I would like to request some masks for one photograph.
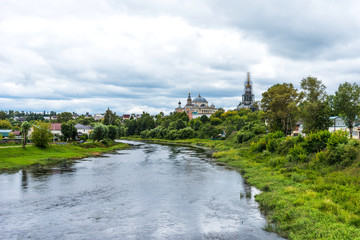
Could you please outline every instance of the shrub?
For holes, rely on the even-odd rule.
[[[282,157],[275,157],[271,159],[270,159],[269,163],[271,167],[275,167],[284,165],[285,161],[286,162],[284,158]]]
[[[256,136],[255,135],[252,131],[239,131],[237,134],[237,141],[238,143],[242,143],[247,141]]]
[[[287,156],[288,161],[291,162],[307,162],[309,159],[305,150],[301,145],[295,145],[291,150],[290,148],[289,154]]]
[[[182,139],[189,138],[190,138],[194,137],[195,133],[195,132],[192,128],[188,127],[184,128],[178,131],[178,137]]]
[[[88,139],[88,135],[86,134],[84,134],[80,136],[80,140],[86,141]]]
[[[150,130],[145,130],[141,132],[140,135],[141,138],[147,138],[149,131]]]
[[[278,144],[277,149],[278,153],[283,155],[288,154],[289,150],[293,148],[296,142],[296,138],[298,137],[286,137],[285,139],[281,139],[279,143]]]
[[[95,141],[100,141],[106,138],[107,138],[108,134],[108,127],[102,124],[96,124],[92,132],[91,133],[90,138],[94,140]]]
[[[118,127],[113,125],[109,125],[108,128],[108,139],[109,137],[112,141],[113,140],[117,139],[119,135],[118,132],[119,134],[119,129]]]
[[[315,133],[311,133],[306,136],[304,140],[303,144],[302,144],[307,153],[314,153],[323,150],[327,145],[328,139],[329,139],[331,135],[329,131],[325,130],[324,131],[320,131]]]
[[[277,149],[279,141],[278,140],[280,139],[270,139],[268,142],[267,146],[267,150],[272,153],[274,153]]]
[[[212,118],[210,118],[210,121],[211,125],[218,125],[222,123],[221,119],[216,117]]]
[[[44,147],[48,146],[52,139],[52,134],[50,131],[50,123],[46,123],[38,121],[34,123],[33,127],[33,131],[31,135],[31,140],[36,146],[44,148]]]
[[[265,134],[267,130],[266,126],[262,124],[260,125],[261,124],[257,124],[253,127],[252,131],[256,134]]]
[[[333,132],[327,142],[327,148],[331,150],[336,148],[339,144],[346,144],[348,141],[348,133],[344,131],[336,131],[334,132]]]
[[[262,141],[264,139],[260,139],[260,141],[251,143],[250,149],[252,150],[250,151],[257,152],[264,152],[262,151],[266,150],[266,142]]]
[[[113,143],[115,142],[113,140],[109,138],[106,138],[102,140],[101,143],[102,143],[106,146],[108,147],[109,146]]]
[[[358,150],[356,147],[349,145],[343,144],[339,144],[336,148],[328,151],[327,154],[327,162],[331,165],[339,163],[343,166],[348,166],[356,159],[358,154]]]

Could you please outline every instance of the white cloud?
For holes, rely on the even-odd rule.
[[[146,111],[154,113],[161,111],[169,112],[176,108],[178,99],[184,101],[188,91],[201,94],[218,107],[230,108],[238,105],[247,71],[252,72],[257,100],[270,85],[279,82],[292,82],[297,87],[301,79],[309,75],[320,77],[329,88],[329,92],[334,92],[340,82],[357,81],[359,77],[359,33],[353,30],[360,22],[354,9],[358,4],[354,1],[340,5],[336,2],[320,1],[296,1],[285,4],[281,7],[260,1],[229,2],[211,1],[121,1],[90,0],[70,1],[21,0],[15,1],[3,0],[0,12],[0,84],[3,100],[0,104],[0,109],[95,112],[104,111],[109,107],[120,113]]]

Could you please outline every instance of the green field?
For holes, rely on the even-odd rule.
[[[86,143],[82,144],[51,145],[46,148],[39,148],[35,146],[27,146],[24,150],[22,147],[18,147],[0,148],[0,171],[22,169],[34,164],[46,165],[56,163],[65,159],[72,159],[83,158],[88,156],[99,155],[102,153],[111,151],[119,149],[124,149],[128,145],[121,143],[117,143],[107,146],[101,143]]]

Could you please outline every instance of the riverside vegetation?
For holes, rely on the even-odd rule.
[[[126,144],[109,141],[105,141],[97,143],[73,143],[62,145],[55,144],[53,145],[49,145],[45,148],[41,148],[36,146],[28,146],[25,148],[16,147],[4,148],[0,148],[0,171],[9,171],[21,169],[28,167],[35,164],[40,165],[50,165],[58,163],[66,160],[77,159],[86,157],[99,155],[102,153],[113,151],[126,148],[127,146]]]
[[[173,113],[168,116],[157,115],[155,121],[144,113],[141,119],[127,121],[123,130],[127,138],[150,140],[154,141],[205,146],[214,150],[213,156],[216,160],[239,170],[249,183],[263,191],[255,197],[268,220],[267,230],[276,232],[282,236],[291,239],[360,239],[360,141],[351,138],[351,130],[360,112],[360,87],[356,84],[342,84],[334,96],[326,96],[324,84],[315,78],[310,77],[302,80],[303,91],[299,92],[290,84],[276,84],[263,93],[261,104],[263,111],[252,112],[246,109],[225,112],[222,108],[209,118],[205,117],[189,120],[185,113]],[[340,115],[345,121],[350,130],[350,134],[342,131],[331,133],[328,130],[331,124],[330,115]],[[298,118],[303,119],[305,136],[289,136]]]

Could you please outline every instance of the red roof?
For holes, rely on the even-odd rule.
[[[53,132],[53,130],[57,131],[55,130],[60,131],[61,131],[61,123],[51,123],[51,128],[50,128]]]
[[[14,135],[16,136],[20,136],[21,132],[19,131],[13,131]]]

